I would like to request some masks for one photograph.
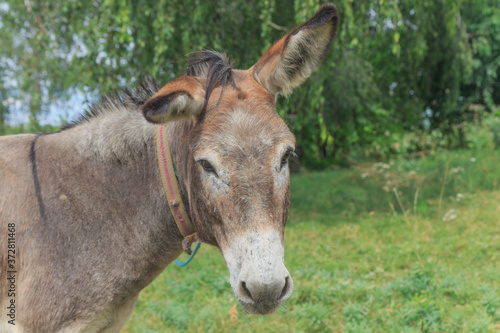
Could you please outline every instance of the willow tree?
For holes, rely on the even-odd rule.
[[[278,102],[278,111],[287,121],[297,137],[305,164],[313,167],[349,160],[354,149],[386,154],[391,152],[392,132],[436,129],[450,132],[453,123],[463,121],[468,102],[483,102],[492,105],[498,90],[498,46],[500,14],[496,0],[337,0],[336,4],[341,18],[337,37],[322,67],[286,103]],[[193,0],[100,0],[86,1],[10,0],[0,2],[0,21],[3,25],[0,34],[4,47],[0,48],[0,59],[10,58],[9,78],[17,83],[18,97],[30,111],[31,128],[36,129],[37,115],[45,109],[52,98],[61,97],[75,89],[104,93],[132,84],[146,75],[152,75],[164,83],[185,71],[183,60],[193,51],[209,48],[232,55],[235,68],[248,68],[270,44],[286,31],[314,13],[323,1],[269,0],[221,0],[216,2]]]

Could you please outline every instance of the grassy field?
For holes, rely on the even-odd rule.
[[[223,259],[216,249],[204,245],[191,265],[182,268],[170,265],[141,295],[135,311],[123,332],[396,332],[500,332],[500,193],[497,189],[500,172],[499,157],[491,151],[480,152],[461,151],[436,153],[420,159],[358,165],[348,170],[330,170],[319,173],[305,173],[292,177],[292,201],[289,222],[286,229],[286,264],[294,281],[294,294],[274,315],[264,317],[247,315],[237,303],[228,281],[228,272]]]

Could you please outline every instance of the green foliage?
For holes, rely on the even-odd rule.
[[[324,168],[334,163],[345,165],[368,158],[385,159],[397,154],[408,154],[430,148],[416,143],[409,147],[402,144],[406,133],[412,133],[415,137],[430,136],[447,148],[466,147],[471,139],[464,127],[469,122],[477,123],[477,113],[472,105],[482,104],[486,113],[495,113],[495,104],[500,103],[500,10],[496,0],[373,0],[367,1],[337,0],[336,4],[341,18],[336,39],[321,68],[287,100],[278,101],[278,111],[296,134],[303,163],[308,168]],[[23,101],[22,109],[30,112],[29,130],[39,130],[37,116],[46,109],[51,100],[64,97],[75,88],[88,93],[106,93],[137,81],[146,75],[156,76],[162,84],[184,72],[185,65],[182,61],[193,51],[208,48],[227,52],[234,60],[235,68],[249,68],[271,44],[288,30],[310,17],[324,1],[269,0],[237,1],[162,0],[120,1],[97,0],[86,2],[71,0],[62,2],[46,1],[8,1],[0,2],[8,5],[8,10],[0,10],[0,43],[0,98],[4,101],[0,107],[0,134],[7,112],[13,108],[5,101],[7,95]],[[15,87],[4,85],[8,81],[16,81]]]
[[[482,304],[488,315],[496,319],[494,320],[500,321],[500,299],[497,294],[499,292],[494,288],[493,288],[488,284],[484,284],[481,289],[483,295],[482,300]]]
[[[18,126],[4,126],[2,133],[4,135],[12,135],[25,133],[30,131],[29,125],[26,125],[22,124]],[[47,125],[42,125],[44,126],[37,125],[37,132],[40,133],[49,133],[57,131],[60,127],[59,126]]]
[[[486,1],[478,0],[468,0],[463,2],[463,19],[468,22],[468,46],[472,53],[473,57],[470,61],[472,65],[472,74],[469,79],[463,82],[463,92],[470,102],[484,104],[490,109],[500,102],[500,9],[497,1],[493,0]]]

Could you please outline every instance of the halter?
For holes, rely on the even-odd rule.
[[[162,181],[164,190],[170,209],[178,228],[184,239],[182,243],[183,250],[190,256],[185,263],[180,263],[177,259],[176,262],[179,266],[184,266],[188,264],[197,251],[200,246],[200,242],[197,243],[194,251],[191,250],[191,246],[196,237],[196,231],[185,209],[178,187],[178,180],[175,166],[173,163],[167,137],[167,126],[161,125],[156,125],[156,137],[157,154]]]

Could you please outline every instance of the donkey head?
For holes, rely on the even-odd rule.
[[[190,212],[200,240],[219,247],[225,259],[230,272],[230,282],[237,299],[248,313],[265,314],[273,312],[279,304],[291,295],[293,287],[292,280],[284,264],[284,227],[286,223],[290,194],[288,159],[294,149],[295,138],[276,111],[275,100],[279,94],[287,95],[307,78],[323,59],[335,34],[338,16],[334,4],[325,4],[309,21],[288,33],[271,47],[254,66],[247,70],[234,70],[224,57],[214,52],[202,52],[190,62],[188,74],[167,84],[141,107],[145,116],[152,123],[164,123],[181,119],[190,119],[185,124],[190,127],[189,148],[186,169]]]

